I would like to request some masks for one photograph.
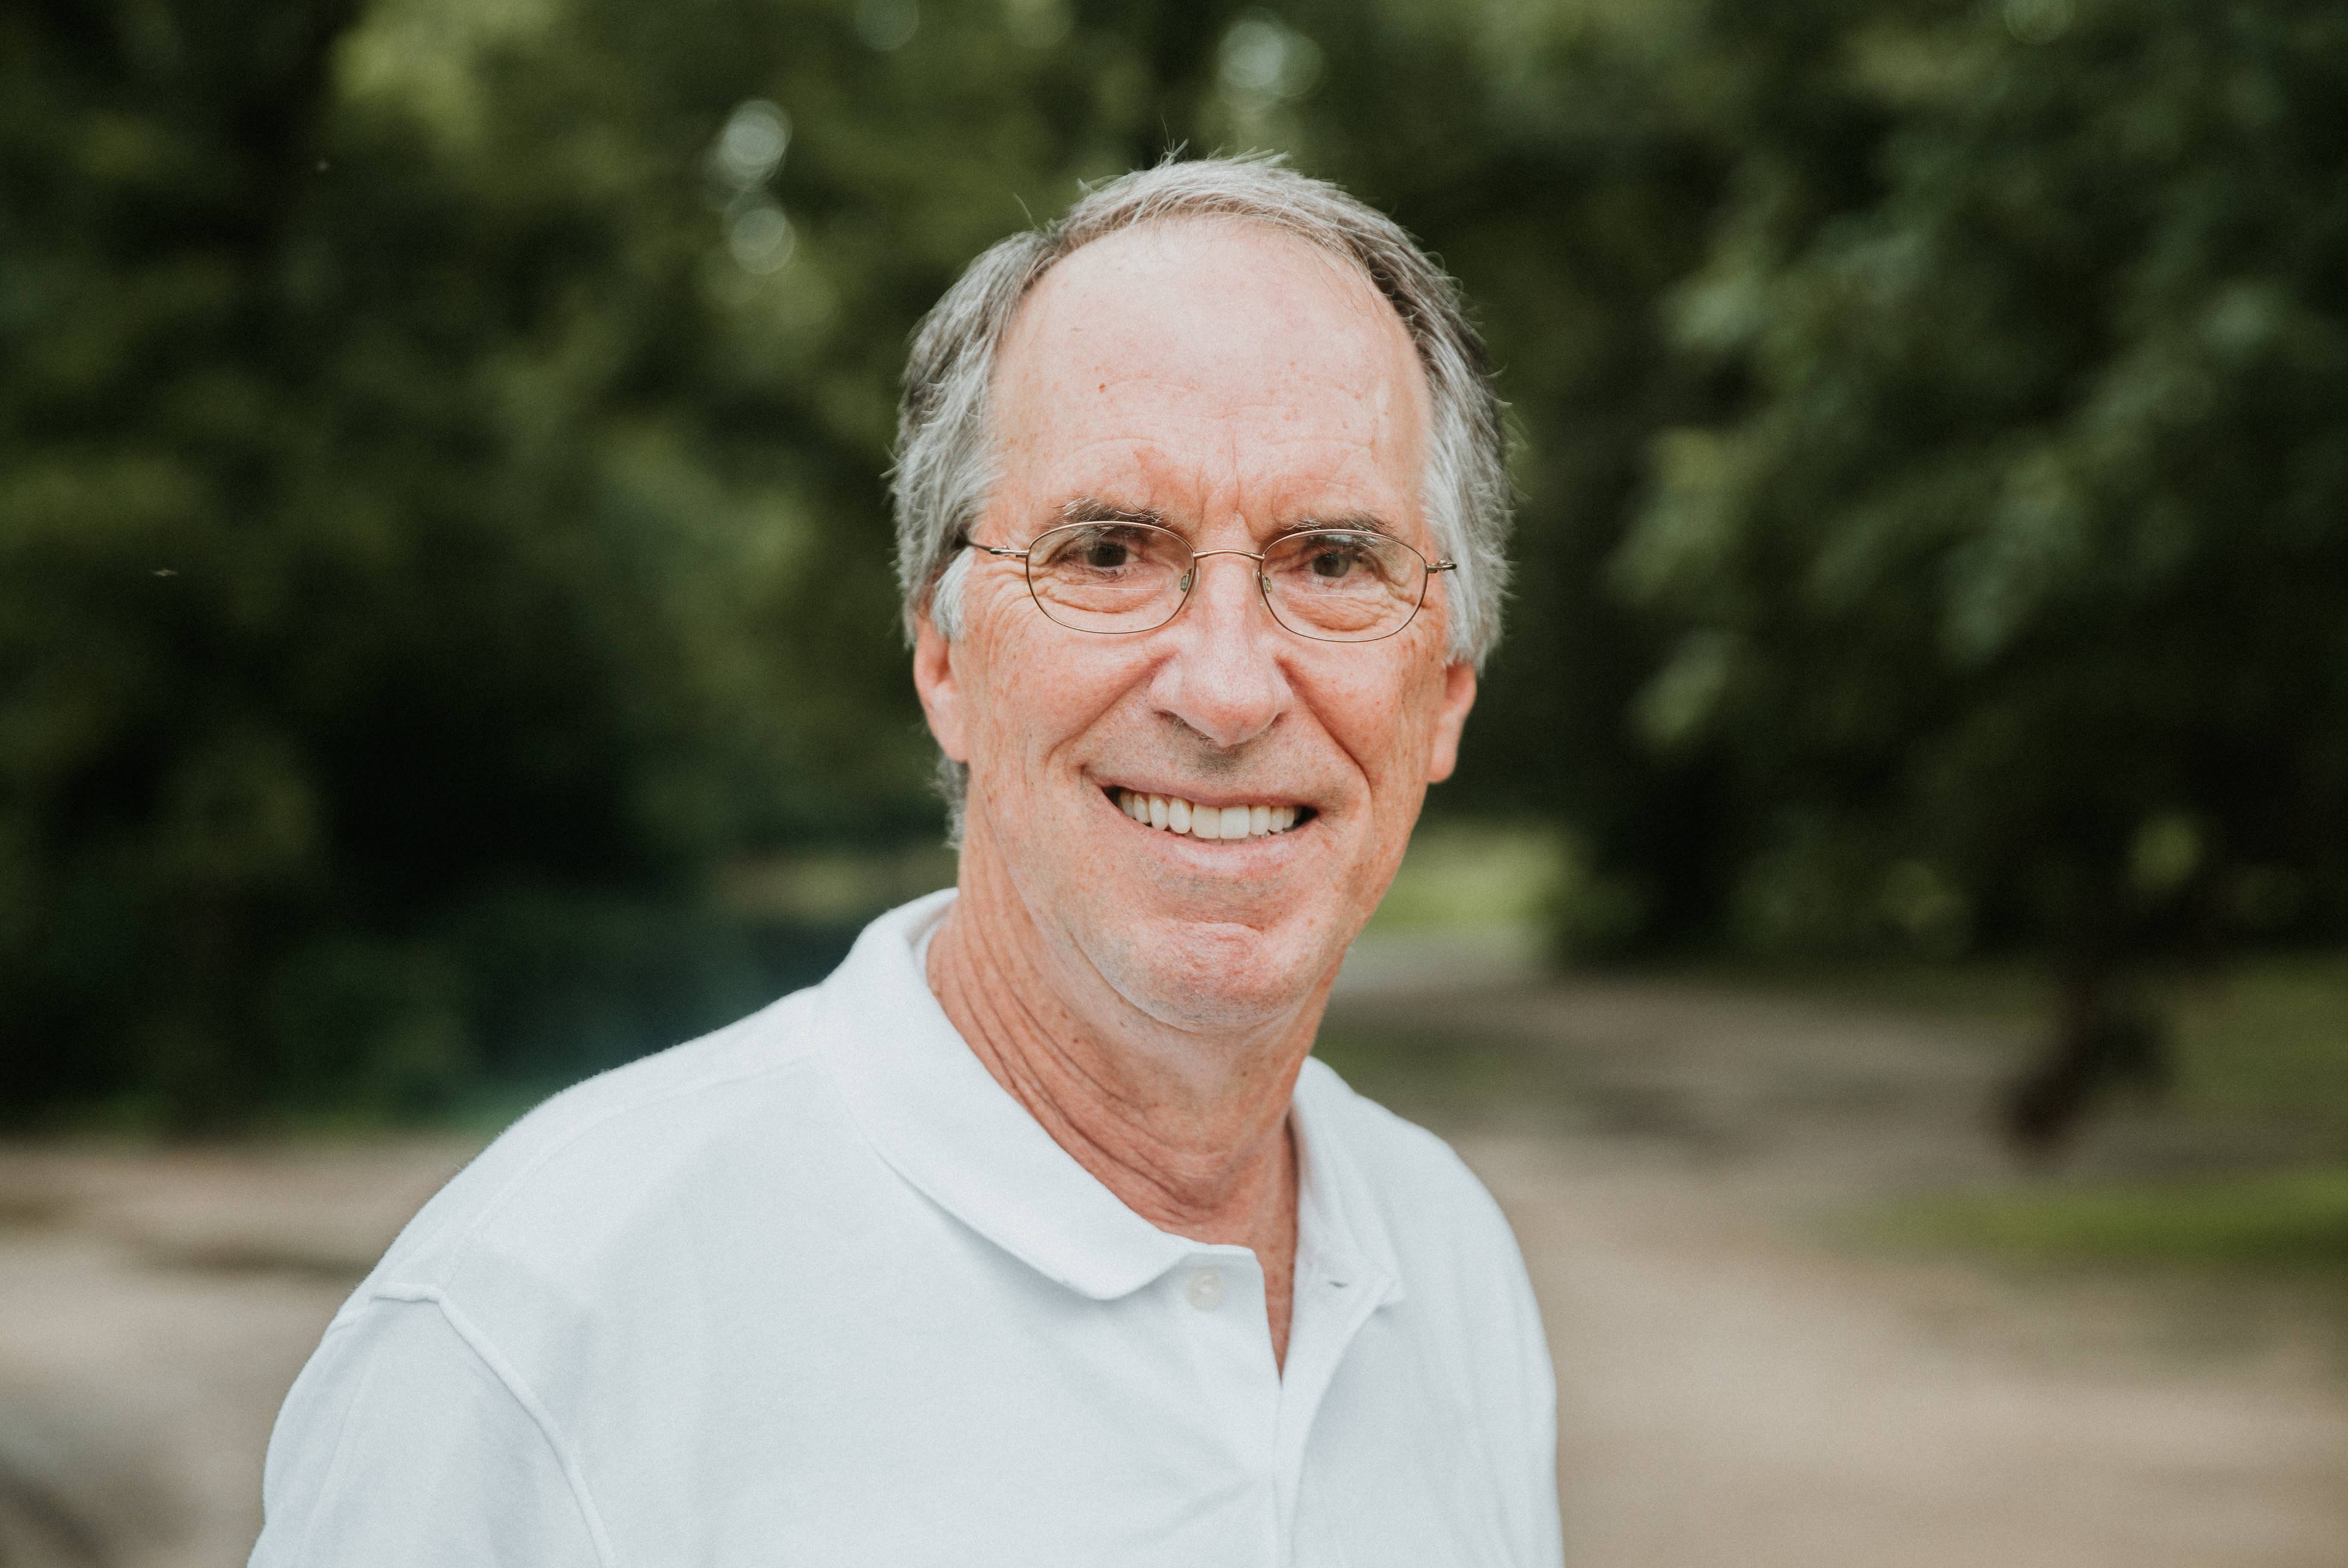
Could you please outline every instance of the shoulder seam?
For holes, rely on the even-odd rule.
[[[324,1490],[331,1491],[342,1470],[355,1413],[372,1382],[378,1363],[370,1360],[360,1372],[358,1386],[345,1407],[335,1434],[334,1452],[329,1460]],[[309,1543],[319,1527],[321,1512],[314,1507],[308,1514],[296,1544],[294,1561],[298,1563],[310,1561]],[[329,1335],[344,1321],[338,1316],[326,1331]],[[267,1478],[264,1470],[264,1493]],[[275,1447],[273,1432],[272,1447]]]
[[[371,1293],[376,1299],[431,1305],[533,1422],[555,1459],[593,1544],[599,1568],[614,1568],[615,1559],[607,1532],[590,1495],[579,1459],[562,1435],[551,1412],[489,1337],[438,1286],[383,1284]]]
[[[550,1161],[594,1131],[621,1118],[719,1085],[734,1083],[786,1070],[818,1058],[819,1052],[811,1045],[779,1060],[764,1062],[755,1066],[706,1075],[646,1098],[613,1108],[592,1117],[530,1158],[480,1203],[448,1241],[446,1271],[453,1274],[461,1257],[478,1232],[524,1181]],[[812,995],[820,987],[810,987],[791,995]],[[772,1006],[778,1006],[792,998],[787,996]]]

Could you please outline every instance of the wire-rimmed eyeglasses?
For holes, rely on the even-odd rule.
[[[1022,561],[1031,597],[1047,619],[1075,631],[1109,634],[1144,633],[1167,624],[1181,610],[1197,578],[1199,562],[1218,555],[1241,556],[1257,563],[1257,583],[1273,620],[1296,635],[1330,642],[1368,642],[1394,635],[1409,624],[1422,605],[1433,574],[1457,569],[1454,561],[1428,562],[1416,549],[1388,534],[1358,529],[1315,528],[1281,535],[1260,552],[1232,550],[1198,552],[1171,529],[1140,521],[1109,521],[1066,523],[1039,533],[1024,551],[965,541],[966,545],[997,558]]]

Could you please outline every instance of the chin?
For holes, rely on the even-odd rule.
[[[1157,918],[1113,931],[1092,957],[1107,979],[1131,1002],[1163,1023],[1202,1028],[1245,1029],[1289,1016],[1318,995],[1344,954],[1342,944],[1332,950],[1310,935],[1319,923],[1305,920],[1281,921],[1269,928],[1161,911]]]

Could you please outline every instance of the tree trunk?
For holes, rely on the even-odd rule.
[[[2076,968],[2065,978],[2058,995],[2054,1035],[2038,1058],[2004,1090],[1999,1110],[2005,1135],[2020,1154],[2037,1161],[2050,1161],[2065,1151],[2095,1104],[2109,1090],[2126,1085],[2149,1096],[2164,1092],[2173,1073],[2168,1032],[2164,1021],[2141,995],[2122,985],[2112,968],[2096,964]]]

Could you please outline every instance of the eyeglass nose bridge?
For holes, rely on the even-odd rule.
[[[1177,580],[1181,598],[1176,608],[1176,615],[1186,605],[1195,585],[1199,562],[1216,556],[1240,556],[1256,562],[1256,583],[1268,612],[1276,624],[1282,624],[1270,603],[1271,582],[1264,569],[1269,553],[1227,549],[1223,550],[1190,552],[1190,564]]]

